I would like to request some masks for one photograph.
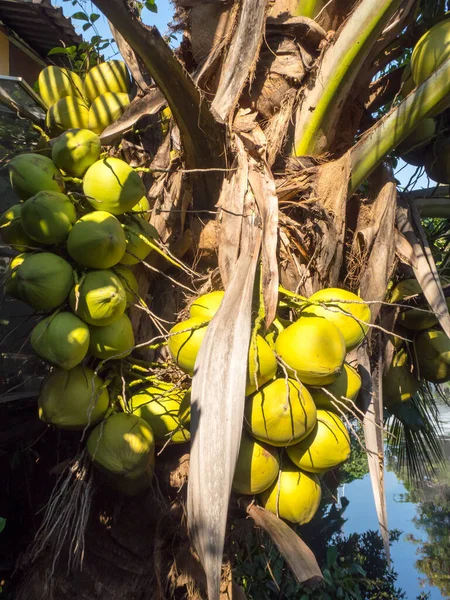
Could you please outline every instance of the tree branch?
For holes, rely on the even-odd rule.
[[[188,168],[201,169],[215,167],[225,167],[225,147],[224,130],[214,119],[206,102],[190,77],[160,34],[156,27],[147,28],[137,17],[130,13],[124,0],[93,0],[94,4],[100,9],[113,26],[124,38],[140,58],[166,99],[179,128]],[[216,202],[222,178],[217,172],[203,177],[198,181],[194,191],[194,198],[197,207],[207,207]]]

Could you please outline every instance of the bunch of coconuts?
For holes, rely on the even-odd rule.
[[[391,292],[390,303],[400,304],[410,300],[410,307],[400,309],[396,319],[396,330],[397,336],[393,337],[395,351],[390,365],[384,374],[383,384],[385,403],[389,411],[397,415],[402,420],[407,417],[409,426],[420,428],[421,422],[412,407],[410,401],[416,393],[424,379],[434,384],[440,384],[450,381],[450,341],[448,337],[440,327],[436,316],[429,308],[423,297],[421,288],[416,279],[410,278],[399,281]],[[442,277],[441,285],[446,285],[450,282],[448,278]],[[446,302],[450,309],[450,297]]]
[[[347,354],[358,346],[366,335],[371,316],[369,307],[356,295],[343,289],[331,288],[322,290],[307,298],[297,297],[289,304],[299,310],[294,321],[278,318],[270,330],[253,335],[249,350],[244,429],[233,484],[234,491],[239,494],[259,496],[264,507],[290,522],[304,524],[311,520],[318,508],[321,497],[320,478],[322,474],[347,460],[350,454],[350,439],[343,417],[352,412],[361,387],[360,375],[346,360]],[[214,291],[195,300],[189,308],[189,318],[176,324],[169,333],[168,348],[173,359],[181,370],[193,376],[196,358],[209,323],[219,308],[224,292]],[[280,301],[280,311],[285,303]]]
[[[450,184],[450,137],[448,131],[450,124],[448,110],[450,103],[450,98],[446,98],[434,109],[433,114],[421,121],[415,129],[397,148],[397,152],[405,162],[418,167],[423,165],[429,178],[441,184]],[[410,63],[404,71],[401,92],[403,96],[407,95],[417,86],[421,84],[435,72],[450,56],[450,18],[441,21],[428,30],[417,43],[413,51]]]
[[[136,344],[127,308],[138,299],[138,283],[131,269],[156,249],[157,232],[141,214],[151,212],[141,177],[124,160],[103,156],[98,133],[120,116],[129,101],[130,78],[124,64],[117,60],[92,67],[83,82],[76,74],[58,67],[46,67],[39,76],[40,93],[48,107],[47,122],[50,135],[60,134],[51,143],[51,157],[36,153],[16,155],[9,163],[10,183],[19,200],[0,217],[0,233],[3,242],[19,253],[11,261],[5,282],[6,294],[29,304],[42,317],[31,333],[31,346],[52,368],[42,387],[38,402],[40,419],[63,429],[93,429],[88,438],[87,447],[93,461],[112,485],[126,493],[136,493],[150,484],[153,470],[155,443],[174,443],[188,440],[189,398],[185,390],[175,390],[173,385],[153,380],[136,415],[118,402],[114,381],[114,362],[128,357]],[[177,426],[184,431],[179,435],[170,433]]]
[[[52,138],[63,132],[70,129],[88,129],[93,132],[99,134],[108,126],[116,121],[123,113],[130,102],[131,81],[126,65],[121,61],[114,60],[102,63],[91,68],[83,81],[79,75],[65,68],[54,66],[50,66],[42,70],[38,79],[39,93],[47,108],[46,124]]]

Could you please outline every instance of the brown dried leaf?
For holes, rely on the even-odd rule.
[[[358,370],[362,380],[362,385],[360,395],[361,407],[365,414],[363,419],[364,437],[367,453],[369,470],[377,515],[387,561],[390,563],[390,553],[386,498],[384,482],[384,451],[383,428],[383,405],[382,388],[380,378],[382,369],[379,369],[377,385],[375,386],[372,376],[369,357],[367,349],[367,341],[358,348]]]
[[[303,541],[287,524],[272,513],[254,504],[250,504],[247,508],[247,512],[257,525],[266,531],[276,545],[280,552],[286,560],[297,580],[301,584],[307,584],[311,589],[317,587],[323,579],[321,571],[314,555],[310,549]]]
[[[262,288],[265,310],[265,322],[268,329],[276,315],[278,299],[279,276],[277,254],[278,232],[278,201],[274,179],[269,167],[263,162],[258,163],[251,157],[249,163],[249,180],[262,220],[263,237],[262,246]]]
[[[196,361],[192,386],[191,407],[191,460],[188,487],[188,524],[194,544],[199,555],[207,576],[209,600],[219,600],[221,568],[230,493],[240,444],[244,409],[249,345],[251,334],[251,319],[252,297],[261,243],[261,230],[255,223],[255,206],[248,203],[245,207],[247,216],[242,220],[241,251],[219,310],[210,322]]]
[[[265,23],[267,0],[242,0],[238,23],[237,27],[229,48],[222,70],[217,92],[211,107],[211,111],[218,121],[224,123],[229,117],[239,98],[246,81],[252,74],[257,61],[260,47],[262,43]]]

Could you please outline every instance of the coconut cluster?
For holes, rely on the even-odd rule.
[[[8,294],[32,307],[42,317],[31,333],[31,345],[37,355],[49,364],[51,369],[41,389],[38,404],[39,416],[45,422],[62,429],[87,430],[94,427],[88,437],[87,447],[92,460],[110,484],[126,493],[136,493],[150,485],[153,469],[155,444],[178,443],[189,440],[189,395],[186,390],[172,391],[174,386],[153,380],[151,387],[137,388],[127,407],[118,404],[117,365],[134,351],[135,339],[128,311],[131,304],[139,302],[138,285],[132,267],[147,258],[155,247],[158,231],[144,218],[151,213],[144,186],[138,173],[123,160],[102,155],[102,145],[98,134],[121,115],[129,102],[130,78],[123,62],[113,61],[94,66],[84,79],[66,69],[52,66],[44,69],[39,76],[39,91],[48,108],[47,126],[50,136],[58,135],[43,152],[20,154],[9,162],[10,183],[19,201],[0,217],[0,231],[3,241],[19,253],[10,263],[5,286]]]
[[[96,65],[91,68],[83,81],[79,75],[65,68],[54,66],[47,67],[41,71],[38,81],[40,95],[47,107],[46,124],[51,136],[54,137],[70,129],[87,129],[97,134],[116,121],[123,113],[130,102],[131,80],[124,62],[117,60],[113,60]]]
[[[320,476],[347,460],[350,454],[350,438],[342,417],[352,410],[361,388],[361,380],[357,370],[346,361],[347,354],[361,343],[367,333],[371,310],[358,296],[344,289],[323,289],[302,302],[298,318],[292,321],[278,319],[276,327],[262,335],[253,335],[249,348],[243,435],[232,488],[237,494],[258,495],[265,508],[291,522],[304,524],[311,520],[318,508],[321,498]],[[176,324],[169,333],[168,346],[171,357],[180,369],[190,375],[194,373],[196,358],[210,321],[219,308],[225,292],[215,291],[194,300],[189,309],[189,318]]]
[[[434,109],[431,115],[420,121],[415,129],[397,148],[397,152],[405,162],[418,167],[425,167],[426,174],[433,180],[439,183],[446,184],[450,183],[450,140],[446,132],[448,128],[448,115],[442,114],[448,107],[450,102],[446,96]],[[419,40],[414,48],[410,62],[403,72],[401,92],[403,96],[407,95],[417,86],[421,84],[433,74],[450,56],[449,44],[450,40],[450,19],[444,19],[428,30]]]
[[[391,410],[397,410],[400,404],[408,402],[418,390],[423,380],[436,384],[444,383],[450,381],[450,341],[445,333],[440,329],[436,315],[431,311],[422,296],[422,290],[416,279],[409,278],[399,281],[392,291],[390,298],[391,303],[400,304],[408,300],[412,301],[413,306],[400,309],[396,319],[396,331],[398,335],[393,340],[395,351],[390,364],[383,378],[383,386],[386,406]],[[443,278],[441,282],[444,286],[449,283],[449,279]],[[450,309],[450,297],[446,304]]]

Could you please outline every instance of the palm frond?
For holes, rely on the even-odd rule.
[[[445,462],[441,440],[442,436],[442,431],[440,423],[440,413],[437,399],[443,399],[447,404],[450,400],[445,395],[445,391],[438,386],[432,386],[425,382],[422,387],[410,401],[412,406],[419,415],[421,423],[419,428],[412,428],[395,415],[391,415],[387,423],[388,440],[387,451],[389,458],[394,462],[397,472],[402,473],[402,477],[418,485],[435,476],[445,467]]]

